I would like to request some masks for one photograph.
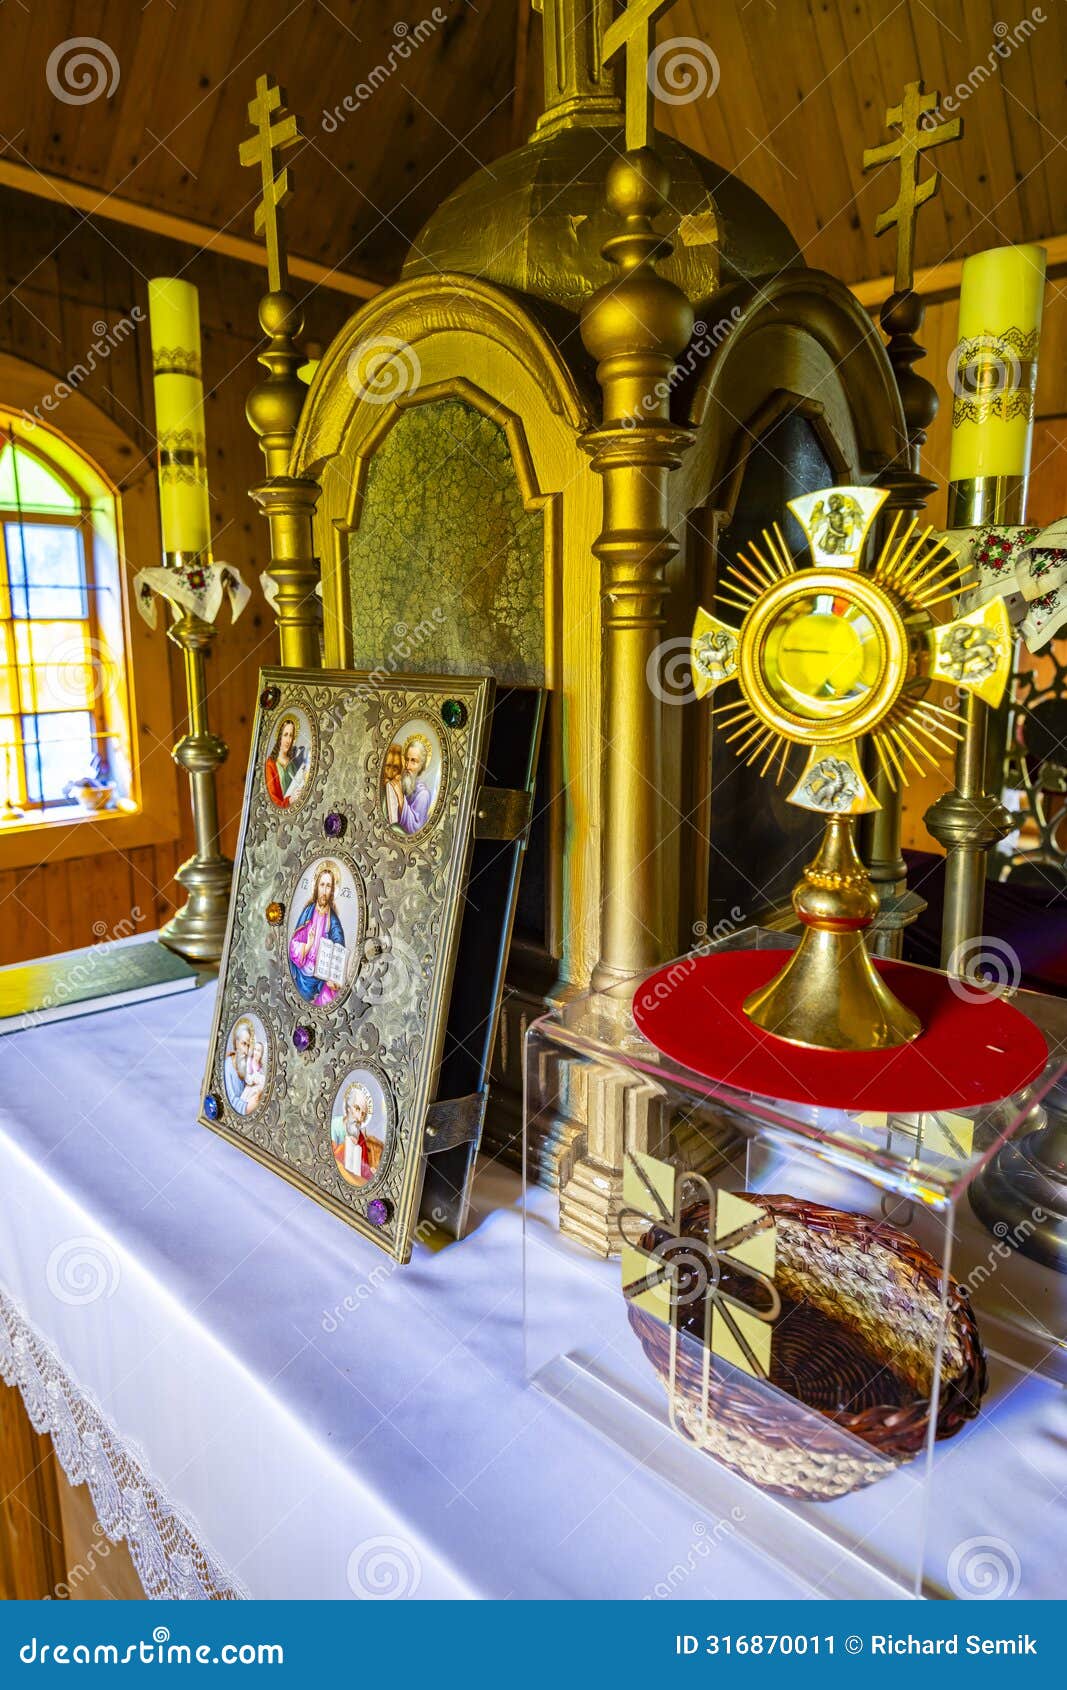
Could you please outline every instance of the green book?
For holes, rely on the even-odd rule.
[[[214,971],[195,967],[153,938],[140,937],[116,940],[0,968],[0,1036],[39,1025],[189,990],[214,977]]]

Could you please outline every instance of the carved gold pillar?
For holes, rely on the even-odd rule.
[[[648,683],[649,660],[664,636],[665,570],[678,545],[668,528],[668,478],[691,441],[691,432],[670,422],[671,376],[692,332],[693,310],[682,291],[657,273],[653,260],[671,251],[654,232],[651,220],[665,208],[670,185],[668,172],[653,151],[645,147],[619,156],[608,169],[607,206],[623,225],[603,250],[620,274],[592,297],[582,313],[583,343],[597,360],[597,374],[603,395],[603,424],[582,442],[604,484],[604,526],[593,549],[602,570],[603,640],[603,751],[602,902],[600,958],[592,982],[601,989],[655,966],[675,939],[663,907],[662,842],[662,704]]]
[[[304,359],[295,342],[303,327],[302,309],[285,289],[264,294],[259,311],[260,324],[269,339],[259,359],[269,373],[250,393],[246,409],[250,425],[259,436],[268,478],[251,492],[270,523],[271,574],[277,584],[276,613],[282,666],[298,668],[321,667],[320,629],[322,612],[315,592],[320,579],[320,564],[315,554],[313,521],[320,490],[318,482],[288,474],[291,451],[306,389],[296,373]]]
[[[603,423],[582,441],[604,486],[604,524],[593,550],[601,568],[603,713],[602,892],[600,958],[593,975],[594,988],[604,989],[656,965],[675,944],[674,932],[664,907],[662,860],[662,703],[648,683],[649,663],[665,633],[666,566],[678,548],[668,526],[668,478],[693,436],[670,421],[670,392],[676,361],[692,335],[693,309],[683,292],[658,274],[653,261],[670,249],[653,231],[652,220],[666,205],[670,184],[666,169],[651,149],[642,146],[616,158],[608,171],[606,205],[623,226],[603,249],[619,274],[595,294],[582,312],[582,339],[596,361],[603,398]],[[618,1250],[623,1154],[628,1147],[656,1154],[665,1130],[659,1091],[615,1070],[596,1072],[586,1097],[584,1142],[561,1192],[560,1229],[603,1256]],[[605,1011],[625,1017],[630,1006],[620,1001]]]
[[[267,517],[270,531],[271,573],[277,587],[275,605],[282,666],[298,668],[321,668],[320,628],[321,610],[315,591],[321,576],[314,549],[313,520],[320,489],[316,481],[289,475],[290,458],[306,390],[297,373],[304,360],[296,342],[303,329],[303,312],[288,290],[284,211],[294,189],[290,174],[280,159],[303,138],[298,118],[286,110],[284,93],[270,76],[260,76],[247,112],[255,133],[240,144],[240,164],[260,172],[261,196],[256,208],[255,225],[265,241],[269,290],[261,299],[258,320],[269,341],[259,360],[269,373],[250,393],[246,407],[249,423],[260,438],[268,479],[251,492]]]

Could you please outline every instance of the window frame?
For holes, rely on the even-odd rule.
[[[57,399],[56,380],[50,373],[9,354],[0,354],[0,414],[20,425],[14,432],[24,450],[34,453],[34,436],[41,442],[36,455],[82,500],[83,508],[72,524],[81,523],[87,584],[96,578],[95,494],[88,496],[87,487],[97,483],[114,511],[114,537],[130,762],[130,798],[122,808],[74,815],[66,807],[28,810],[23,818],[0,822],[0,871],[53,861],[90,857],[178,840],[181,836],[178,773],[171,756],[176,721],[169,649],[163,629],[150,630],[139,615],[131,613],[132,556],[150,562],[159,557],[159,522],[154,457],[142,442],[135,442],[98,406],[77,390]],[[86,469],[86,485],[77,486],[49,451],[49,443],[58,441],[60,457],[70,456]],[[26,509],[22,518],[31,524],[40,514]],[[93,621],[93,595],[90,590],[90,626]]]
[[[21,509],[0,502],[0,543],[8,604],[2,619],[11,630],[13,667],[16,679],[17,707],[10,713],[19,720],[20,749],[17,803],[25,807],[27,824],[38,826],[60,807],[61,801],[55,799],[32,805],[28,795],[27,745],[24,726],[27,715],[36,718],[57,712],[39,711],[36,698],[24,698],[22,668],[14,635],[19,624],[29,628],[48,621],[75,621],[85,625],[91,645],[96,649],[102,644],[96,592],[94,531],[91,505],[84,491],[63,468],[43,452],[35,451],[32,442],[10,431],[5,413],[0,409],[0,454],[8,445],[33,458],[64,487],[79,508],[71,512],[29,506]],[[10,552],[5,531],[12,525],[20,527],[54,527],[78,532],[81,540],[81,561],[84,580],[85,614],[80,617],[43,618],[29,614],[30,586],[23,586],[28,610],[24,617],[15,615]],[[75,712],[92,716],[93,740],[98,745],[110,736],[110,718],[102,700],[103,694],[95,694],[89,710]],[[128,716],[127,655],[124,644],[122,655],[123,679],[121,713]],[[0,767],[0,782],[7,773]]]

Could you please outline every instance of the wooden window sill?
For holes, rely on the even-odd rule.
[[[177,839],[181,834],[175,805],[172,814],[148,815],[142,808],[114,809],[95,813],[67,811],[43,820],[31,817],[18,821],[0,823],[0,871],[98,855],[111,849],[122,851]]]

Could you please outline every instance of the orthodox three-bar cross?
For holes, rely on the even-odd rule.
[[[915,223],[919,208],[937,193],[941,179],[939,171],[919,182],[920,153],[957,138],[962,134],[962,120],[958,118],[937,124],[924,124],[924,119],[937,109],[939,94],[924,92],[921,80],[906,84],[901,105],[887,109],[885,122],[888,127],[897,127],[900,132],[896,138],[877,147],[865,150],[863,156],[863,171],[894,160],[900,160],[900,184],[896,202],[878,215],[874,227],[877,236],[896,226],[898,230],[895,279],[895,291],[900,294],[913,286]]]
[[[283,217],[283,209],[291,197],[293,184],[287,166],[276,171],[276,156],[304,138],[297,117],[285,110],[285,94],[270,76],[259,76],[255,96],[248,106],[248,116],[257,133],[240,144],[240,164],[247,166],[260,165],[262,179],[262,197],[256,207],[254,225],[256,233],[263,234],[266,244],[269,289],[273,292],[285,290],[288,279]]]
[[[603,62],[608,63],[621,49],[625,49],[625,134],[627,151],[648,147],[653,128],[654,87],[651,66],[656,21],[676,0],[628,0],[626,7],[604,32],[602,48]]]

